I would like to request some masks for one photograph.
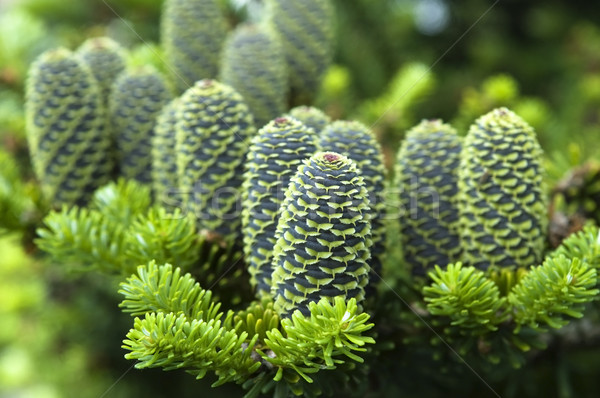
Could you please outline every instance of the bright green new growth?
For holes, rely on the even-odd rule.
[[[284,199],[285,192],[292,177],[303,160],[310,157],[316,151],[315,132],[293,118],[278,118],[262,128],[252,140],[246,161],[246,171],[244,175],[242,219],[244,250],[251,277],[251,283],[256,287],[258,296],[270,293],[270,283],[272,271],[271,263],[280,207]]]
[[[506,108],[499,108],[479,118],[471,127],[465,140],[458,174],[461,199],[459,206],[464,262],[485,270],[490,266],[511,266],[526,267],[539,263],[543,253],[547,223],[546,202],[543,183],[542,150],[537,141],[534,130],[518,116]]]
[[[179,96],[166,105],[165,105],[156,120],[156,124],[152,138],[151,152],[152,172],[152,186],[154,195],[158,204],[166,204],[171,193],[179,187],[176,157],[176,134],[177,112],[179,104]]]
[[[152,142],[157,116],[165,105],[171,99],[171,95],[163,78],[157,71],[150,67],[141,67],[122,73],[114,83],[110,98],[110,120],[118,151],[118,159],[120,175],[128,179],[134,179],[143,183],[150,184],[152,180],[151,172],[152,168]]]
[[[161,21],[161,43],[163,47],[165,58],[169,63],[173,82],[179,94],[193,86],[196,81],[204,79],[216,78],[222,49],[227,33],[227,24],[216,0],[165,0]]]
[[[485,276],[484,272],[473,267],[464,267],[460,262],[455,264],[449,264],[445,270],[436,265],[434,270],[429,273],[433,283],[423,289],[424,298],[429,312],[433,315],[450,317],[452,325],[467,329],[475,335],[497,330],[499,324],[507,320],[506,297],[500,297],[500,292],[497,286]]]
[[[527,275],[523,277],[508,296],[508,300],[513,308],[513,315],[517,323],[535,329],[543,329],[543,324],[558,329],[568,324],[568,320],[563,318],[566,316],[576,318],[583,318],[584,305],[592,300],[598,293],[598,289],[593,289],[597,282],[597,271],[586,262],[577,257],[570,259],[560,255],[547,258],[541,266],[534,267]]]
[[[368,282],[371,235],[371,210],[369,206],[368,192],[356,166],[348,157],[332,152],[320,152],[303,161],[288,187],[278,223],[272,265],[274,271],[271,282],[276,311],[283,317],[289,317],[296,309],[307,316],[309,312],[309,303],[325,298],[332,300],[336,297],[355,298],[359,304],[364,298],[364,289]]]
[[[107,37],[99,37],[86,40],[77,50],[77,55],[87,64],[98,84],[104,103],[107,103],[113,83],[117,76],[125,70],[126,62],[126,51],[119,43]]]
[[[255,396],[258,391],[274,388],[281,392],[290,390],[301,394],[304,387],[300,381],[314,382],[308,375],[327,369],[333,369],[345,362],[345,357],[360,362],[364,360],[355,353],[365,351],[364,345],[374,343],[373,338],[362,335],[373,327],[367,314],[360,313],[355,298],[347,302],[341,297],[336,297],[334,303],[325,298],[316,303],[311,303],[309,315],[305,317],[298,311],[291,318],[280,321],[268,299],[250,304],[248,308],[237,312],[220,312],[221,304],[215,301],[210,291],[202,289],[191,276],[168,264],[158,265],[153,261],[138,268],[137,273],[122,283],[120,292],[125,297],[120,306],[137,318],[122,347],[130,351],[125,358],[137,360],[136,368],[161,367],[166,370],[184,368],[199,379],[212,370],[218,378],[213,387],[229,381],[240,383],[247,381],[253,386],[248,396]]]
[[[221,70],[221,81],[229,85],[241,94],[253,114],[257,128],[261,128],[271,120],[285,112],[288,92],[288,78],[283,50],[277,39],[258,26],[242,25],[232,32],[225,46]]]
[[[310,102],[318,91],[323,77],[331,62],[333,51],[334,29],[334,9],[330,0],[309,0],[299,1],[277,0],[269,0],[267,4],[266,15],[267,24],[279,37],[283,46],[286,58],[292,93],[296,103],[301,104]]]
[[[219,233],[223,238],[241,236],[238,193],[243,181],[243,168],[249,140],[255,133],[252,115],[240,95],[230,87],[212,80],[204,80],[198,82],[183,94],[178,107],[176,131],[177,145],[176,154],[180,186],[186,204],[194,213],[197,218],[199,229]]]
[[[288,112],[288,115],[300,121],[306,125],[306,126],[311,128],[318,134],[331,122],[331,118],[319,109],[311,106],[299,106],[292,109]]]
[[[359,122],[351,121],[336,121],[323,129],[318,137],[318,150],[328,150],[342,154],[348,157],[357,165],[364,180],[365,186],[369,194],[370,207],[372,212],[371,223],[371,230],[373,245],[371,249],[371,257],[369,264],[373,273],[371,277],[371,283],[378,281],[381,274],[381,263],[385,248],[385,226],[383,222],[386,212],[384,197],[386,172],[381,147],[368,127]]]
[[[459,259],[461,251],[459,239],[458,186],[457,176],[461,150],[461,140],[452,127],[439,120],[425,120],[408,132],[397,155],[394,186],[397,190],[399,197],[399,209],[402,213],[400,229],[400,237],[403,247],[405,261],[411,266],[414,274],[423,275],[435,265],[444,266]]]
[[[111,143],[109,135],[105,128],[106,113],[97,84],[88,67],[74,54],[65,48],[44,52],[30,67],[26,91],[26,121],[27,135],[33,166],[45,197],[52,206],[79,204],[85,203],[96,188],[108,182],[113,165],[108,155]]]

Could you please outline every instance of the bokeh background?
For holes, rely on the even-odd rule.
[[[452,123],[463,135],[478,116],[498,106],[508,106],[533,125],[547,154],[548,183],[555,184],[568,170],[592,159],[600,159],[600,3],[591,1],[528,0],[335,0],[337,41],[333,65],[328,72],[316,103],[334,118],[358,119],[375,129],[390,162],[406,130],[424,118],[441,118]],[[59,46],[75,48],[90,36],[108,35],[132,50],[137,61],[165,68],[157,46],[161,0],[0,0],[0,213],[3,226],[26,225],[20,231],[10,233],[0,227],[0,398],[111,397],[153,397],[242,396],[236,386],[210,390],[208,382],[198,382],[183,373],[155,370],[135,371],[124,357],[119,345],[130,324],[129,316],[120,314],[116,293],[118,281],[95,275],[77,275],[44,260],[31,244],[35,225],[35,195],[26,195],[36,186],[30,169],[24,132],[23,95],[28,65],[44,50]],[[591,333],[590,341],[576,341],[568,347],[554,349],[514,377],[510,388],[500,383],[496,388],[505,396],[596,397],[600,388],[600,352],[597,348],[600,335]],[[261,0],[220,0],[232,25],[246,19],[260,19],[262,4]],[[389,393],[411,396],[412,386]],[[31,212],[16,212],[14,207],[32,208]],[[32,221],[10,219],[18,213]]]

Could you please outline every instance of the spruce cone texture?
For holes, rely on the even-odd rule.
[[[241,238],[240,190],[243,179],[244,162],[250,138],[256,133],[253,118],[241,95],[232,88],[213,80],[201,80],[183,94],[180,100],[176,129],[177,147],[177,163],[180,185],[187,207],[196,214],[199,229],[217,233],[225,238]]]
[[[157,118],[152,141],[152,184],[154,196],[159,204],[166,204],[171,202],[170,198],[179,187],[176,157],[176,133],[177,113],[179,105],[179,96],[164,106]]]
[[[221,70],[221,81],[231,86],[242,95],[254,116],[256,125],[259,129],[273,119],[285,112],[288,90],[287,73],[283,51],[277,39],[268,34],[257,26],[247,25],[242,25],[233,32],[226,43]]]
[[[272,289],[276,311],[283,317],[288,317],[298,308],[305,316],[310,313],[308,306],[310,302],[316,302],[325,296],[333,301],[334,297],[355,298],[360,303],[364,298],[364,289],[368,282],[370,249],[371,245],[371,215],[367,190],[356,166],[348,157],[332,152],[319,152],[303,162],[292,179],[286,194],[277,228],[273,262]]]
[[[329,116],[319,109],[311,106],[299,106],[292,109],[288,112],[288,115],[300,121],[306,125],[306,126],[312,128],[318,135],[331,121]]]
[[[364,180],[365,186],[369,194],[370,205],[372,212],[372,224],[371,228],[373,244],[369,264],[373,272],[370,278],[371,283],[377,282],[381,273],[381,265],[382,257],[385,251],[385,226],[383,222],[386,212],[384,196],[386,172],[381,147],[368,127],[359,122],[353,121],[336,121],[327,126],[318,137],[318,147],[320,151],[325,149],[340,153],[348,157],[357,165]]]
[[[542,151],[533,129],[521,118],[506,108],[498,108],[479,118],[471,127],[465,141],[459,169],[461,236],[464,249],[464,262],[482,269],[492,266],[510,266],[527,267],[541,262],[548,222],[543,180]]]
[[[119,74],[125,70],[126,64],[126,50],[118,43],[107,37],[99,37],[86,40],[77,50],[77,55],[87,64],[98,83],[104,103],[107,103],[113,83]]]
[[[397,156],[394,185],[399,195],[399,209],[404,215],[401,219],[401,238],[405,260],[411,266],[413,274],[423,275],[436,265],[443,267],[452,262],[460,260],[461,254],[458,205],[458,167],[460,162],[461,140],[455,129],[439,120],[424,120],[419,125],[408,131]]]
[[[197,80],[215,78],[218,74],[218,67],[220,60],[220,56],[227,33],[227,24],[216,0],[165,0],[161,21],[161,42],[165,57],[169,62],[173,82],[179,94],[191,87]]]
[[[266,12],[267,25],[280,37],[285,53],[294,103],[299,104],[310,103],[319,89],[324,75],[332,60],[334,32],[334,9],[330,0],[306,0],[300,1],[278,0],[268,0]]]
[[[105,128],[106,112],[97,83],[90,70],[76,55],[67,49],[62,48],[43,53],[31,66],[26,87],[26,114],[27,134],[34,170],[41,184],[43,194],[52,206],[80,204],[85,204],[95,190],[109,181],[110,173],[113,168],[112,157],[108,156],[111,144],[110,137]]]
[[[271,263],[280,206],[284,199],[284,195],[292,177],[304,159],[309,158],[315,151],[315,132],[293,118],[278,118],[267,125],[252,139],[246,162],[246,171],[244,176],[242,221],[244,238],[244,249],[251,276],[251,284],[256,287],[258,296],[270,293],[270,285],[272,270]]]
[[[152,139],[158,115],[171,98],[167,85],[160,73],[150,67],[141,67],[122,73],[114,83],[110,99],[110,118],[112,130],[117,144],[119,169],[120,175],[128,179],[134,179],[140,182],[150,184],[152,180]]]

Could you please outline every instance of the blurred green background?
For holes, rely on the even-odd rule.
[[[509,106],[535,127],[548,158],[548,181],[553,184],[570,168],[599,157],[600,145],[600,3],[591,1],[519,0],[335,0],[337,42],[333,66],[328,73],[316,103],[334,118],[358,119],[373,127],[383,144],[389,162],[406,130],[424,118],[441,118],[452,123],[463,135],[476,117],[498,106]],[[185,374],[156,371],[129,371],[132,364],[124,360],[120,344],[130,324],[129,317],[118,312],[117,281],[94,275],[72,275],[57,264],[47,264],[31,245],[36,215],[24,212],[32,217],[28,228],[16,233],[0,232],[0,397],[102,397],[241,396],[236,386],[210,390],[207,382],[198,382]],[[75,48],[90,36],[109,35],[133,51],[135,62],[150,63],[165,69],[157,47],[161,0],[0,0],[0,168],[0,215],[3,225],[10,224],[14,206],[36,207],[26,202],[36,195],[25,195],[15,205],[14,193],[34,190],[24,135],[23,95],[28,65],[45,49],[61,46]],[[558,351],[562,357],[549,360],[560,365],[557,369],[540,362],[520,375],[528,375],[523,385],[502,396],[595,397],[599,387],[600,356],[583,351]],[[261,0],[220,0],[232,26],[241,20],[260,18]],[[559,384],[565,375],[567,371],[571,383]]]

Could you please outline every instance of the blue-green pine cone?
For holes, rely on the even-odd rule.
[[[381,147],[369,128],[360,122],[352,121],[335,121],[326,127],[318,137],[318,150],[328,150],[342,154],[348,157],[357,165],[364,180],[365,186],[369,194],[369,200],[372,213],[372,220],[371,231],[373,243],[369,264],[373,273],[370,278],[371,283],[378,281],[381,274],[381,263],[385,248],[385,227],[384,222],[386,211],[384,196],[386,173]]]
[[[157,116],[172,97],[167,85],[161,74],[151,67],[139,67],[122,73],[114,83],[109,101],[110,105],[110,122],[117,146],[118,153],[117,157],[120,175],[128,179],[134,179],[142,183],[150,184],[152,180],[152,142]]]
[[[179,108],[179,96],[164,106],[157,118],[153,136],[152,137],[152,186],[155,199],[158,203],[163,204],[170,202],[170,198],[179,187],[176,157],[176,134],[177,112]]]
[[[539,263],[542,257],[548,220],[543,179],[542,152],[534,131],[524,120],[506,108],[500,108],[492,111],[475,121],[466,137],[459,167],[460,215],[464,262],[482,269],[492,266],[510,266],[527,267]]]
[[[320,133],[331,121],[330,117],[323,112],[319,109],[311,106],[306,106],[302,105],[291,109],[288,113],[288,115],[302,122],[308,127],[312,128],[316,133]]]
[[[310,313],[308,306],[310,302],[316,302],[325,296],[333,302],[335,297],[354,298],[360,303],[364,298],[364,290],[368,282],[371,241],[371,214],[367,189],[357,167],[348,157],[332,152],[319,152],[303,162],[292,179],[286,194],[277,228],[273,259],[272,290],[276,311],[283,317],[289,317],[298,308],[305,316]]]
[[[119,43],[107,37],[99,37],[86,40],[77,50],[77,55],[87,64],[98,83],[104,103],[107,103],[113,83],[118,75],[125,70],[126,64],[126,51]]]
[[[216,0],[165,0],[161,20],[161,42],[165,57],[168,61],[172,79],[178,93],[181,93],[193,86],[197,80],[217,78],[221,52],[227,35],[227,24]]]
[[[436,265],[443,267],[452,262],[460,260],[461,253],[458,205],[458,170],[462,145],[462,141],[453,127],[438,120],[424,120],[420,124],[408,131],[397,156],[394,184],[399,196],[400,224],[400,236],[406,263],[411,266],[414,275],[423,275]]]
[[[311,102],[320,88],[323,77],[332,60],[334,35],[334,8],[330,0],[306,0],[300,1],[278,0],[268,0],[266,14],[267,24],[279,36],[286,56],[291,90],[295,104],[305,104]]]
[[[198,82],[181,96],[177,118],[177,165],[181,190],[188,208],[196,214],[199,229],[217,233],[225,238],[241,238],[240,190],[243,180],[244,162],[250,139],[256,132],[252,115],[240,94],[230,87],[213,80],[203,80]]]
[[[251,284],[256,287],[257,295],[269,294],[272,270],[271,263],[275,241],[275,234],[279,217],[279,209],[284,199],[284,195],[292,177],[303,160],[312,156],[316,149],[315,132],[293,118],[279,118],[264,126],[252,140],[246,161],[246,171],[244,175],[242,222],[243,228],[244,250],[251,277]]]
[[[287,104],[288,83],[285,57],[279,42],[266,31],[257,26],[249,25],[242,25],[232,32],[225,46],[221,70],[221,81],[231,86],[242,95],[254,116],[256,125],[259,129],[273,119],[285,112]]]
[[[44,52],[30,67],[26,90],[26,130],[33,166],[45,197],[52,206],[85,204],[96,189],[109,181],[113,166],[112,157],[108,156],[111,144],[110,137],[105,126],[106,112],[97,83],[90,70],[75,54],[64,48]]]

